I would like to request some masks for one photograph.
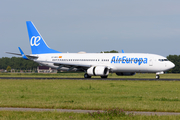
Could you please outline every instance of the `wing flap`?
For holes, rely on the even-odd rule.
[[[87,69],[92,66],[88,65],[84,65],[76,64],[72,64],[58,63],[54,63],[55,66],[59,66],[58,69],[63,68],[61,67],[65,67],[69,68],[69,71],[74,68],[81,69]],[[44,60],[43,62],[45,62]],[[46,62],[47,62],[47,61],[46,60]]]

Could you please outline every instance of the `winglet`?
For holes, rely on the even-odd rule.
[[[124,50],[122,50],[122,53],[124,53]]]
[[[22,48],[18,47],[23,59],[29,60],[22,50],[20,49]]]

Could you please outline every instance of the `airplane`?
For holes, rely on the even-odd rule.
[[[24,54],[20,47],[19,48],[21,54],[14,53],[8,52],[6,52],[10,54],[21,55],[24,59],[29,60],[33,60],[33,61],[38,63],[41,65],[46,66],[60,70],[75,71],[80,71],[85,72],[84,77],[85,78],[90,78],[93,76],[101,76],[101,78],[107,78],[109,73],[115,73],[119,76],[124,76],[135,75],[136,72],[141,73],[156,73],[156,79],[160,78],[159,74],[164,74],[164,71],[167,71],[172,68],[175,67],[174,63],[173,63],[166,58],[162,56],[154,54],[142,53],[125,53],[123,49],[121,53],[87,53],[83,52],[75,53],[63,53],[50,48],[46,43],[39,32],[38,31],[35,26],[31,21],[26,21],[27,29],[29,37],[29,41],[32,53],[33,54],[27,55]]]

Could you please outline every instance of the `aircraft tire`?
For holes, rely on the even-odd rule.
[[[91,78],[91,76],[89,76],[86,72],[84,75],[84,78]]]
[[[159,79],[161,77],[158,75],[156,75],[156,79]]]

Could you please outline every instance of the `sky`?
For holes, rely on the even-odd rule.
[[[14,56],[4,52],[10,52],[19,53],[18,47],[21,47],[25,54],[31,54],[31,50],[26,25],[26,21],[32,21],[50,48],[63,52],[76,53],[80,51],[84,51],[88,53],[98,53],[102,51],[108,51],[115,50],[121,52],[122,48],[127,53],[151,53],[164,56],[173,55],[180,55],[180,0],[112,0],[91,0],[87,1],[83,0],[50,0],[52,1],[44,0],[0,0],[0,57],[10,57]]]

